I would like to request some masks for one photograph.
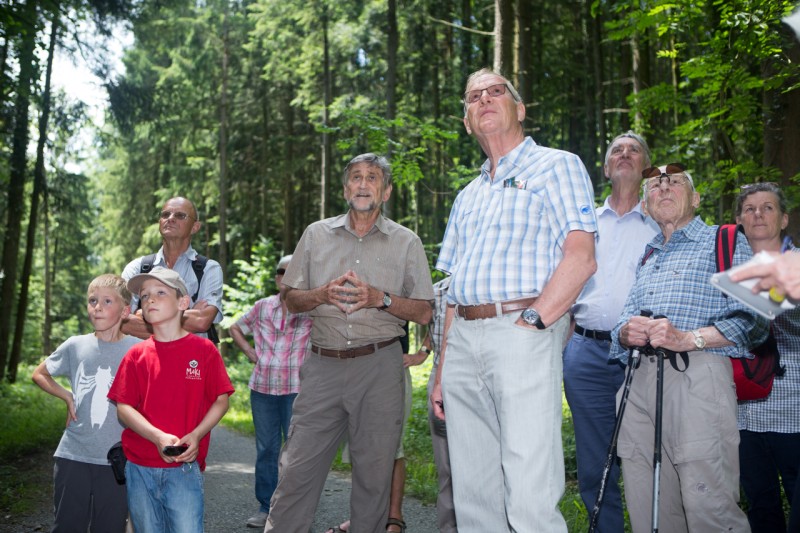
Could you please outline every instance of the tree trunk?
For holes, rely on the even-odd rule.
[[[21,229],[21,221],[25,205],[24,192],[27,168],[27,158],[30,94],[32,83],[38,73],[34,55],[36,32],[36,0],[28,0],[22,10],[19,55],[19,72],[15,105],[15,116],[7,200],[7,225],[4,237],[2,263],[1,269],[4,274],[0,291],[0,364],[0,381],[4,378],[8,361],[11,318],[17,279],[17,266]]]
[[[764,145],[763,166],[768,167],[775,167],[781,170],[781,185],[785,187],[792,184],[791,178],[800,172],[800,130],[797,126],[800,122],[800,90],[796,89],[785,93],[779,90],[764,91],[763,104],[765,118],[764,131]],[[800,45],[793,35],[786,39],[789,47],[785,51],[792,63],[800,63]],[[800,217],[790,216],[787,231],[797,244],[800,235]],[[767,65],[763,74],[765,78],[771,77],[774,72],[773,65]],[[796,85],[799,80],[793,79],[786,82],[785,86]]]
[[[323,113],[322,122],[325,129],[329,126],[329,108],[332,103],[329,41],[328,36],[328,12],[327,4],[323,4],[322,24],[323,28]],[[321,185],[320,208],[320,219],[326,218],[327,207],[327,189],[331,174],[331,161],[332,153],[330,135],[324,130],[322,134],[321,159]]]
[[[51,338],[52,334],[52,293],[51,264],[49,224],[49,196],[47,188],[43,192],[42,208],[43,214],[43,223],[44,229],[43,233],[44,247],[44,267],[43,271],[44,283],[44,301],[42,335],[42,340],[43,352],[50,355],[53,351]]]
[[[228,92],[229,74],[228,70],[229,58],[229,33],[228,29],[229,15],[228,10],[229,3],[225,0],[223,19],[223,38],[220,107],[219,130],[219,202],[218,213],[219,221],[218,226],[219,238],[218,261],[222,269],[223,279],[227,279],[227,217],[227,205],[228,189],[227,176],[228,162],[227,153],[228,135],[227,131],[228,119]],[[227,354],[227,343],[219,343],[220,353],[224,358]],[[224,339],[227,335],[225,329],[218,328],[220,338]]]
[[[523,101],[528,107],[532,109],[533,97],[533,21],[534,6],[532,1],[519,0],[517,4],[517,24],[518,28],[517,51],[517,88]],[[524,125],[528,131],[532,131],[534,124],[526,112],[526,118]]]
[[[16,381],[18,365],[21,359],[21,354],[28,300],[29,285],[31,275],[37,225],[39,200],[46,187],[46,182],[44,158],[44,149],[47,137],[51,95],[51,83],[54,55],[58,32],[60,28],[59,13],[56,8],[53,13],[46,69],[45,84],[43,88],[42,107],[39,122],[39,137],[37,145],[34,173],[34,183],[30,206],[26,248],[20,280],[20,290],[17,304],[16,323],[13,343],[9,363],[8,380],[12,383]]]
[[[397,20],[396,0],[387,0],[387,59],[386,82],[386,118],[391,121],[396,118],[396,91],[397,69],[397,50],[399,46]],[[397,196],[397,189],[390,197],[384,208],[384,214],[389,218],[393,218],[394,207]],[[388,134],[388,138],[393,142],[396,134],[394,126],[390,126]],[[393,143],[388,144],[388,150],[387,157],[391,164],[392,149]]]
[[[513,69],[514,62],[513,58],[514,48],[514,28],[515,24],[514,15],[514,5],[513,0],[495,0],[494,51],[494,58],[493,67],[495,72],[504,74],[506,77],[513,78],[513,73],[507,71]]]

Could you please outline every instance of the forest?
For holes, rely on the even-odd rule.
[[[87,331],[84,288],[94,275],[120,271],[129,260],[159,248],[158,211],[166,198],[182,194],[196,203],[204,226],[192,243],[198,251],[222,263],[233,304],[261,298],[269,285],[249,281],[255,263],[270,268],[278,254],[291,252],[306,224],[345,211],[340,178],[345,161],[366,150],[386,154],[391,160],[396,185],[385,213],[420,234],[433,265],[453,199],[484,160],[478,144],[463,131],[461,98],[467,74],[488,66],[512,79],[527,106],[526,131],[537,143],[578,153],[590,173],[599,203],[609,193],[602,162],[608,141],[631,128],[647,138],[656,163],[685,162],[703,198],[700,214],[710,223],[732,221],[731,202],[741,185],[763,180],[781,183],[796,208],[800,197],[800,43],[781,19],[795,9],[795,0],[1,0],[0,7],[0,204],[2,251],[0,302],[0,379],[15,382],[19,363],[39,360],[68,336]],[[84,102],[53,87],[53,59],[57,51],[83,58],[106,89],[107,105],[102,125],[92,120]],[[116,71],[107,41],[120,30],[133,37]],[[790,234],[797,235],[800,217],[790,215]]]

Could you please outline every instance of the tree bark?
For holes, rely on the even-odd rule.
[[[46,187],[46,181],[44,159],[44,149],[47,137],[51,97],[51,83],[54,55],[60,24],[58,9],[54,9],[51,30],[46,69],[45,84],[43,88],[42,107],[39,122],[38,139],[34,172],[34,183],[30,206],[26,248],[20,280],[20,290],[17,305],[16,321],[14,337],[9,363],[8,380],[12,383],[16,381],[18,365],[21,359],[21,353],[27,310],[29,286],[32,268],[33,256],[37,226],[39,201]]]
[[[495,0],[494,51],[494,58],[493,67],[495,72],[504,74],[508,77],[513,77],[507,70],[513,69],[514,61],[513,57],[514,51],[514,28],[515,24],[514,15],[514,0]]]
[[[3,246],[2,267],[3,277],[0,292],[0,363],[0,380],[4,379],[9,356],[9,346],[11,318],[17,279],[19,245],[21,234],[21,221],[25,205],[24,191],[27,169],[27,158],[30,94],[32,83],[38,72],[34,54],[35,48],[37,9],[35,0],[27,0],[22,10],[19,55],[19,72],[15,105],[15,115],[7,201],[7,223]]]
[[[324,129],[329,126],[329,108],[332,101],[329,40],[328,35],[328,9],[327,4],[323,3],[322,23],[323,29],[322,33],[323,37],[323,115],[322,120]],[[320,219],[326,218],[327,207],[327,188],[330,181],[331,173],[331,161],[332,153],[330,135],[324,130],[322,134],[321,159],[321,185],[320,208]]]

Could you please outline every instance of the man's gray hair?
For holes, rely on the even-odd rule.
[[[644,168],[649,168],[651,165],[651,155],[649,147],[645,139],[640,135],[631,130],[626,132],[615,137],[608,146],[605,156],[605,160],[604,163],[607,164],[611,154],[611,151],[617,141],[623,138],[630,138],[637,142],[643,148],[644,162]]]
[[[392,182],[391,166],[385,157],[372,153],[366,153],[354,157],[345,167],[342,180],[344,185],[347,185],[350,169],[355,165],[359,163],[366,163],[372,166],[378,167],[382,171],[384,187],[388,187]]]
[[[462,98],[464,112],[464,116],[467,117],[467,109],[469,104],[467,103],[466,98],[467,89],[476,78],[486,75],[493,75],[501,77],[512,96],[512,97],[517,103],[522,103],[522,100],[519,94],[510,81],[504,76],[496,72],[489,68],[483,68],[471,74],[467,79],[465,86],[465,92]]]

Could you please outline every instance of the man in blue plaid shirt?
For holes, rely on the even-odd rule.
[[[489,70],[480,70],[468,78],[464,100],[464,127],[477,139],[487,157],[479,175],[458,196],[452,208],[436,268],[451,274],[445,323],[445,335],[436,382],[431,394],[435,415],[446,418],[456,518],[459,532],[545,531],[549,533],[566,533],[567,527],[557,507],[564,488],[564,467],[561,434],[561,353],[569,324],[568,310],[595,269],[594,245],[597,228],[592,187],[584,165],[576,155],[540,146],[524,134],[525,106],[508,80]]]
[[[747,518],[738,506],[739,494],[738,430],[736,422],[737,404],[729,357],[747,357],[749,347],[761,343],[767,336],[767,321],[734,299],[725,296],[708,282],[716,270],[715,257],[716,227],[710,227],[694,214],[701,200],[685,167],[677,163],[643,170],[645,207],[662,231],[647,246],[638,268],[637,276],[617,326],[612,332],[611,357],[627,360],[627,348],[648,346],[677,354],[664,364],[663,395],[662,466],[660,476],[659,529],[672,532],[701,531],[750,532]],[[622,462],[626,500],[634,533],[650,531],[651,521],[657,356],[645,354],[635,375],[619,436],[618,452]],[[744,235],[738,235],[733,264],[741,264],[753,255]],[[653,311],[654,317],[640,316],[642,310]]]

